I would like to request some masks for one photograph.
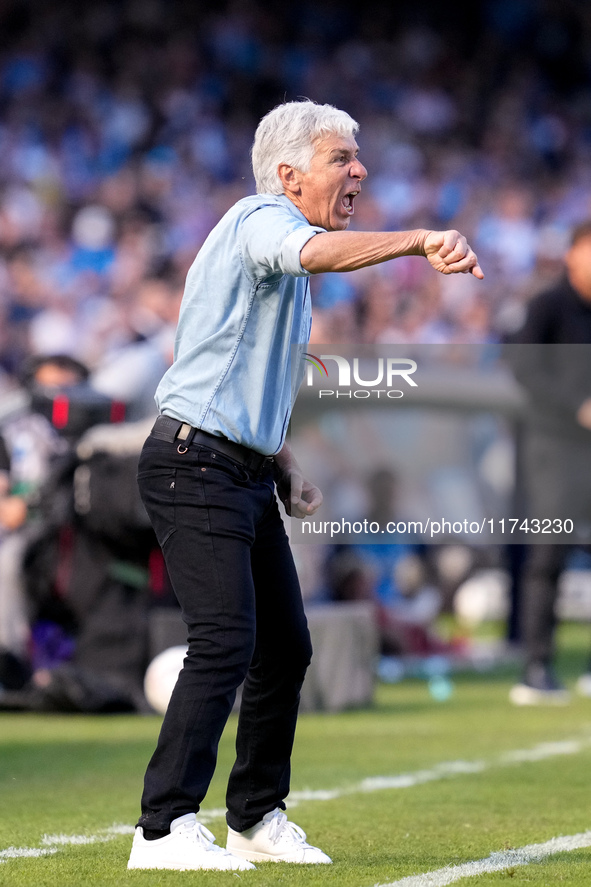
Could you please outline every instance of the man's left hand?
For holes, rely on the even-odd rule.
[[[288,515],[302,519],[315,513],[322,503],[323,496],[319,488],[304,478],[298,470],[291,474],[291,489],[287,496],[283,499],[284,506]]]
[[[315,513],[322,503],[323,497],[319,488],[305,479],[298,464],[292,455],[288,445],[284,444],[283,448],[275,457],[277,472],[276,481],[277,491],[288,515],[302,519]]]

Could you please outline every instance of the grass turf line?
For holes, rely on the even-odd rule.
[[[546,857],[591,846],[591,830],[577,835],[554,838],[542,844],[535,844],[520,848],[507,850],[493,853],[487,858],[452,867],[446,867],[437,871],[409,877],[383,885],[376,885],[376,887],[443,887],[459,881],[494,872],[503,872],[510,877],[514,876],[516,867],[529,865],[533,862],[538,862]]]
[[[241,873],[240,878],[260,887],[283,885],[365,887],[484,858],[496,850],[543,842],[555,836],[579,833],[588,829],[589,749],[579,753],[426,783],[401,792],[387,790],[317,803],[301,801],[292,816],[336,862],[321,873],[316,867],[261,866],[258,872]],[[576,700],[566,709],[514,709],[507,704],[507,692],[515,675],[509,672],[478,678],[469,675],[457,680],[455,696],[446,704],[433,703],[423,682],[413,681],[380,689],[374,710],[336,715],[304,715],[300,720],[294,758],[294,790],[337,788],[374,777],[431,768],[443,761],[499,758],[505,752],[591,734],[591,701]],[[0,847],[40,847],[43,834],[94,835],[114,824],[135,822],[143,771],[154,744],[159,725],[158,718],[94,718],[5,715],[0,718]],[[51,857],[14,859],[0,865],[0,885],[65,887],[96,885],[194,883],[216,887],[238,876],[219,873],[126,872],[130,838],[123,835],[107,843],[66,846]],[[591,852],[583,849],[507,872],[492,873],[465,881],[472,884],[524,883],[587,885]],[[223,807],[225,781],[233,759],[234,720],[222,739],[218,770],[207,799],[207,808]],[[560,633],[572,681],[587,655],[587,629],[577,625]],[[222,844],[226,837],[221,818],[210,826]]]

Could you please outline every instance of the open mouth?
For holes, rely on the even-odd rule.
[[[342,199],[342,204],[345,210],[349,215],[353,215],[354,211],[354,200],[359,192],[356,190],[346,194]]]

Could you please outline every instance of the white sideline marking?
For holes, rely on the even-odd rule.
[[[590,744],[589,739],[585,742],[574,740],[565,740],[567,741],[548,743],[542,743],[529,750],[516,750],[505,753],[499,758],[500,763],[505,764],[528,762],[532,762],[545,759],[549,757],[572,754],[576,754],[584,747]]]
[[[0,851],[0,864],[7,862],[10,859],[38,857],[57,853],[57,848],[46,849],[34,848],[22,848],[10,847]]]
[[[123,824],[115,824],[109,828],[104,831],[114,837],[122,835],[133,835],[135,831],[135,826],[131,825]]]
[[[205,824],[219,818],[225,818],[227,810],[224,806],[224,808],[213,808],[209,810],[199,810],[198,815],[198,820]]]
[[[587,738],[580,740],[571,740],[541,743],[529,749],[513,750],[502,754],[489,762],[481,761],[460,761],[442,762],[428,769],[388,776],[370,777],[352,785],[330,790],[307,790],[291,792],[287,800],[291,806],[296,806],[299,802],[333,800],[347,795],[391,789],[409,788],[429,782],[461,775],[479,773],[497,767],[501,767],[530,762],[536,762],[559,756],[575,754],[591,746],[591,739]]]
[[[305,790],[291,792],[287,800],[292,807],[303,801],[324,801],[337,799],[348,795],[393,789],[409,788],[429,782],[461,775],[479,773],[495,768],[545,760],[552,757],[575,754],[591,746],[591,737],[582,739],[540,743],[530,749],[521,749],[505,752],[491,761],[460,761],[442,762],[429,769],[400,774],[369,777],[349,786],[327,790]],[[41,840],[42,848],[19,848],[11,847],[0,851],[0,865],[11,859],[43,856],[56,853],[60,847],[71,845],[86,845],[109,841],[123,835],[133,835],[135,826],[124,824],[115,824],[94,835],[44,835]],[[199,820],[205,823],[224,817],[226,813],[225,807],[199,811]],[[407,887],[434,887],[453,882],[428,880],[416,881],[405,879],[394,884],[403,884]],[[570,837],[553,839],[548,845],[556,841],[568,841],[582,838],[583,834]],[[498,858],[500,854],[492,854],[489,859],[465,865],[475,866]],[[590,836],[589,843],[561,849],[574,849],[578,846],[591,846],[591,832],[583,833]],[[522,851],[506,851],[510,854],[530,850],[522,847]],[[440,870],[447,872],[459,870],[462,866],[451,869]],[[376,885],[376,887],[394,887],[394,885]],[[514,862],[507,864],[518,865],[526,864]],[[429,874],[415,877],[429,878]],[[534,847],[543,847],[547,845],[530,845]]]
[[[99,842],[107,842],[113,839],[114,835],[63,835],[44,835],[41,841],[42,845],[53,847],[69,845],[82,845],[93,844]]]
[[[423,874],[409,876],[387,884],[375,885],[375,887],[443,887],[463,878],[499,871],[540,861],[546,857],[565,851],[570,851],[591,846],[591,830],[578,834],[553,838],[544,843],[527,845],[521,848],[492,853],[487,858],[437,870]]]

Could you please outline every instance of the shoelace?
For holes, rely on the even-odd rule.
[[[289,835],[293,842],[305,846],[309,846],[306,842],[306,833],[296,824],[288,821],[285,813],[278,809],[270,821],[269,834],[269,839],[275,844],[285,831],[289,831]]]
[[[183,830],[205,848],[210,851],[219,852],[226,854],[229,852],[215,843],[215,837],[201,822],[184,823]]]

